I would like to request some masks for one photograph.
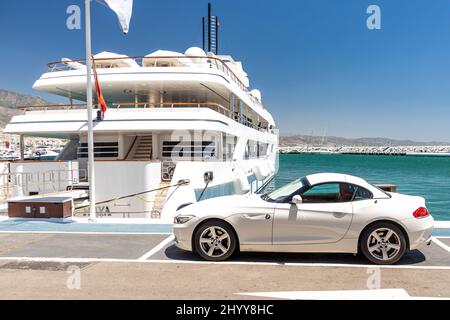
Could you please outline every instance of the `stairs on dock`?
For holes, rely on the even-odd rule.
[[[148,135],[144,136],[140,136],[138,139],[137,146],[135,149],[132,160],[151,160],[152,158],[152,152],[153,144],[152,135]]]

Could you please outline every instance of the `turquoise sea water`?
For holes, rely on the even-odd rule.
[[[423,196],[430,211],[436,220],[450,220],[450,157],[422,157],[400,156],[378,156],[356,155],[310,154],[279,154],[279,171],[275,179],[268,188],[278,187],[287,183],[298,177],[313,173],[324,172],[333,172],[350,174],[362,177],[371,183],[392,183],[398,185],[398,192],[406,194]]]

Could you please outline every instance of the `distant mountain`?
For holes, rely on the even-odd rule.
[[[435,141],[427,142],[421,142],[409,140],[400,140],[385,138],[347,138],[331,136],[324,137],[320,136],[298,135],[291,135],[289,136],[280,137],[280,146],[297,146],[301,145],[322,146],[326,147],[327,146],[425,146],[423,145],[432,146],[449,146],[450,142],[439,142]]]
[[[40,97],[31,95],[21,94],[16,92],[0,89],[0,128],[4,128],[13,116],[22,113],[17,107],[21,106],[30,105],[40,105],[51,104]]]

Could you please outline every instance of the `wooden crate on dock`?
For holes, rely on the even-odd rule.
[[[52,196],[44,197],[31,197],[15,198],[8,201],[8,217],[33,218],[66,218],[72,216],[73,206],[73,198],[65,196]]]

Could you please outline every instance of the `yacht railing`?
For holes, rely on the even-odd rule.
[[[40,110],[44,111],[51,110],[69,110],[86,109],[86,104],[51,104],[47,105],[34,105],[18,106],[17,108],[24,111],[31,111]],[[94,103],[93,108],[98,110],[99,106],[99,105]]]
[[[43,194],[66,191],[68,186],[77,185],[80,181],[80,177],[86,176],[86,169],[78,169],[74,170],[51,170],[39,172],[21,172],[0,174],[0,206],[6,203],[9,198],[20,196],[27,196],[31,193],[36,194]]]
[[[151,68],[178,67],[204,67],[221,71],[240,87],[243,91],[247,92],[248,89],[239,78],[228,66],[224,61],[216,57],[192,56],[133,56],[131,57],[125,57],[103,58],[94,59],[94,62],[99,69],[106,68],[121,68],[132,67],[132,64],[136,64],[136,67]],[[80,59],[78,60],[69,60],[53,62],[48,63],[48,72],[54,72],[76,70],[81,70],[85,69],[86,59]]]
[[[143,102],[120,102],[118,103],[112,103],[112,109],[119,111],[120,109],[141,108],[147,109],[156,108],[167,108],[171,109],[180,108],[208,108],[213,110],[246,126],[259,131],[263,131],[267,130],[267,127],[255,123],[249,118],[236,112],[233,113],[230,109],[225,107],[218,103],[212,102],[161,102],[157,103]],[[67,105],[59,104],[53,105],[20,106],[18,108],[25,111],[40,110],[46,111],[49,110],[68,110],[85,109],[87,104],[69,104]],[[99,109],[99,104],[94,104],[94,109]]]
[[[120,102],[111,104],[118,109],[123,108],[167,108],[173,109],[174,108],[207,108],[212,109],[232,119],[232,111],[225,107],[220,104],[213,102],[163,102],[159,103],[137,102]]]
[[[196,108],[208,108],[213,110],[244,125],[260,131],[266,130],[267,128],[260,125],[256,124],[252,121],[248,117],[234,113],[229,109],[225,107],[220,104],[212,102],[163,102],[159,103],[137,102],[128,102],[126,103],[113,103],[112,105],[118,109],[122,107],[131,108]]]

